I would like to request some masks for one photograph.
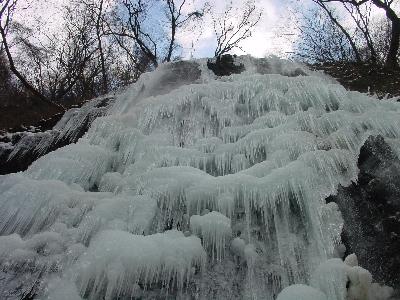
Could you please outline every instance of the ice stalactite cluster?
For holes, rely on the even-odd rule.
[[[1,298],[12,299],[19,298],[21,291],[34,291],[42,299],[150,299],[168,295],[180,299],[294,299],[297,294],[306,299],[336,300],[355,299],[366,292],[371,299],[387,299],[390,291],[374,283],[365,270],[340,261],[342,219],[336,203],[326,203],[325,198],[335,193],[339,185],[347,186],[358,179],[357,159],[360,147],[369,135],[380,134],[396,145],[400,138],[400,104],[390,100],[379,101],[363,94],[348,91],[323,76],[304,70],[307,76],[288,76],[299,67],[285,61],[282,74],[264,67],[262,74],[255,72],[248,58],[241,58],[247,69],[243,74],[219,78],[211,75],[202,61],[192,64],[202,72],[198,81],[172,89],[160,86],[168,65],[160,67],[157,71],[142,76],[140,80],[117,99],[110,115],[96,119],[87,133],[75,144],[59,149],[37,160],[26,172],[0,177],[0,258]],[[375,293],[381,287],[385,292]]]

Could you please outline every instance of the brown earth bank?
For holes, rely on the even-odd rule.
[[[390,70],[381,66],[365,63],[365,64],[341,62],[337,62],[333,63],[328,63],[307,65],[313,70],[322,71],[334,78],[347,89],[367,93],[378,96],[380,98],[400,97],[400,69],[396,70]]]
[[[15,99],[10,99],[6,102],[0,103],[0,132],[13,132],[24,131],[31,126],[38,127],[42,130],[51,129],[61,118],[64,113],[61,109],[56,106],[53,106],[41,101],[33,99],[25,99],[17,98]],[[88,100],[77,100],[77,101],[66,103],[62,103],[66,110],[67,110],[73,107],[81,107]]]

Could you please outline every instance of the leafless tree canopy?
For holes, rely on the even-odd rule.
[[[227,7],[222,16],[212,14],[214,30],[217,40],[217,46],[215,50],[215,56],[218,57],[229,52],[235,48],[240,48],[240,42],[252,36],[252,31],[261,19],[262,11],[258,10],[253,0],[248,0],[240,10],[243,12],[239,13],[239,9],[235,9],[232,1]]]
[[[261,14],[257,9],[253,0],[247,1],[243,7],[239,19],[232,3],[228,7],[221,18],[211,14],[211,5],[206,2],[203,6],[191,9],[191,0],[70,0],[61,7],[62,23],[58,32],[40,30],[46,23],[40,18],[35,19],[35,25],[31,27],[16,22],[13,17],[20,9],[29,10],[29,5],[19,0],[0,0],[0,33],[1,37],[0,52],[1,71],[11,86],[25,91],[32,97],[53,106],[63,109],[63,103],[91,98],[111,91],[137,80],[141,73],[156,68],[160,63],[169,62],[179,57],[180,46],[177,37],[182,31],[192,32],[201,31],[203,18],[212,15],[218,44],[214,55],[219,56],[239,46],[242,41],[251,36],[251,31],[260,20]],[[31,0],[32,4],[40,0]]]
[[[40,28],[43,24],[37,23],[35,29],[27,27],[14,21],[13,16],[22,6],[19,0],[2,0],[0,4],[0,32],[1,38],[0,55],[5,71],[9,69],[16,79],[16,84],[20,85],[34,97],[51,105],[60,107],[64,101],[90,98],[111,91],[136,80],[140,74],[150,69],[157,67],[159,63],[172,61],[178,54],[177,34],[190,25],[200,22],[206,12],[206,6],[187,14],[188,0],[71,0],[62,7],[63,23],[62,30],[58,32],[38,32],[36,28]],[[149,19],[154,12],[154,7],[163,12],[159,15],[162,19],[149,26]]]
[[[296,24],[298,30],[300,34],[300,38],[296,44],[296,58],[302,60],[320,63],[340,61],[352,61],[357,59],[358,50],[354,51],[349,43],[348,36],[344,34],[342,30],[337,26],[332,21],[328,15],[322,11],[317,9],[312,9],[304,16],[302,16],[302,22]]]
[[[6,0],[2,2],[0,8],[0,34],[2,39],[1,50],[5,52],[6,54],[11,72],[16,76],[27,90],[39,99],[52,105],[58,106],[62,109],[62,106],[58,104],[55,104],[50,101],[41,93],[34,87],[22,73],[18,70],[12,54],[8,40],[8,36],[9,30],[11,26],[12,18],[15,11],[18,0]]]
[[[382,62],[388,68],[399,68],[400,28],[400,18],[393,7],[395,0],[312,0],[329,21],[332,23],[345,39],[348,48],[351,49],[351,53],[346,59],[353,59],[358,62],[366,61],[377,64]],[[331,43],[337,38],[333,35],[326,35],[321,30],[308,31],[303,28],[303,36],[307,40],[313,39],[315,44],[316,37],[325,35],[326,39]],[[345,11],[354,23],[350,29],[332,5],[335,3]],[[386,16],[386,20],[373,20],[371,16],[372,9],[380,9],[384,11]],[[384,29],[378,33],[377,28]],[[386,44],[382,38],[384,35]],[[383,23],[387,25],[382,28]],[[309,54],[302,52],[306,56]],[[325,59],[321,55],[320,59]],[[318,46],[322,47],[322,43]]]
[[[174,0],[152,0],[148,1],[138,0],[122,0],[121,4],[127,17],[122,16],[115,12],[112,19],[107,22],[107,34],[112,35],[119,45],[126,51],[128,56],[132,58],[135,56],[133,52],[140,51],[155,68],[161,62],[168,62],[172,60],[177,47],[176,38],[177,32],[192,22],[201,21],[206,9],[206,6],[198,10],[188,13],[184,13],[184,9],[187,4],[187,0],[178,1]],[[168,32],[161,35],[157,32],[146,27],[145,21],[151,13],[151,10],[157,2],[161,7],[164,12],[167,23]]]
[[[206,17],[211,18],[216,38],[215,56],[219,57],[237,48],[250,36],[261,18],[262,12],[257,7],[254,0],[247,0],[240,8],[232,0],[222,14],[216,14],[209,3],[191,10],[191,0],[71,0],[62,7],[62,29],[58,32],[47,32],[38,30],[42,24],[37,24],[31,28],[17,22],[13,16],[23,7],[20,0],[0,0],[0,51],[1,73],[5,76],[4,85],[12,86],[45,103],[61,108],[61,103],[78,99],[87,99],[108,92],[135,81],[143,72],[156,68],[159,64],[179,58],[180,45],[177,38],[182,31],[196,32]],[[389,68],[399,68],[400,26],[400,19],[394,7],[396,0],[309,0],[317,5],[311,12],[305,12],[297,28],[301,36],[296,45],[297,56],[310,61],[352,61],[384,64]],[[386,13],[384,19],[374,20],[371,16],[372,9],[379,9]],[[341,15],[344,11],[354,23],[350,28]],[[334,3],[342,8],[340,14],[334,7]]]

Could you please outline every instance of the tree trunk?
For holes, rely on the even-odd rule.
[[[167,56],[165,60],[166,62],[170,62],[172,57],[173,50],[175,42],[176,28],[176,21],[174,18],[174,16],[171,16],[172,19],[171,24],[171,38],[170,42]]]
[[[392,23],[391,38],[389,51],[386,60],[386,67],[396,69],[394,68],[399,68],[399,64],[397,58],[400,46],[400,21],[399,19],[395,22],[392,21]]]
[[[108,92],[108,82],[107,73],[105,65],[105,60],[102,42],[101,37],[101,19],[103,11],[103,6],[104,0],[101,0],[100,3],[96,25],[96,33],[98,42],[98,46],[100,54],[101,65],[102,75],[102,90],[103,94],[109,93]]]
[[[376,6],[385,10],[387,18],[391,21],[392,28],[391,33],[391,38],[390,45],[388,53],[385,64],[387,68],[396,69],[394,68],[399,68],[399,64],[397,58],[400,46],[400,19],[395,12],[388,4],[384,3],[379,0],[371,0]]]

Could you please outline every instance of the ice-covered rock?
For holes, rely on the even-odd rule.
[[[177,65],[165,64],[154,72],[145,74],[119,97],[106,116],[97,118],[83,137],[75,144],[64,147],[40,158],[23,173],[0,177],[0,274],[2,288],[0,298],[15,299],[32,290],[38,297],[80,299],[153,299],[161,297],[207,299],[275,299],[282,290],[294,284],[306,284],[314,288],[300,286],[286,289],[279,297],[290,300],[297,288],[299,296],[318,299],[341,300],[368,295],[369,299],[388,299],[389,290],[374,284],[369,273],[356,265],[350,257],[345,263],[339,258],[343,220],[337,204],[324,201],[327,197],[357,182],[359,171],[357,165],[360,149],[369,136],[379,134],[396,146],[400,137],[400,104],[389,100],[378,101],[366,95],[348,91],[331,80],[292,63],[273,59],[257,62],[248,56],[236,60],[246,68],[241,74],[218,77],[208,70],[206,60]]]
[[[374,282],[371,273],[365,269],[357,265],[357,257],[353,254],[345,258],[345,262],[339,259],[331,259],[321,264],[315,271],[311,278],[311,285],[315,288],[323,292],[328,296],[328,299],[335,299],[362,300],[360,299],[373,300],[390,299],[393,293],[393,288],[379,284]]]

